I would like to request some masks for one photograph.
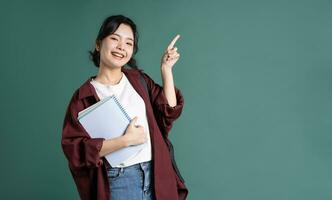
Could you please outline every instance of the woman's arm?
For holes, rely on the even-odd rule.
[[[177,105],[176,95],[174,85],[174,81],[173,76],[172,69],[174,65],[178,60],[180,56],[181,55],[177,52],[177,48],[175,47],[174,46],[177,40],[179,39],[180,35],[177,35],[171,42],[168,46],[162,57],[161,62],[161,73],[163,84],[163,90],[169,105],[169,106],[173,107]]]
[[[63,151],[69,163],[71,169],[93,168],[101,165],[102,161],[98,155],[104,140],[103,138],[90,138],[88,134],[80,124],[77,119],[78,111],[84,109],[83,101],[79,100],[78,90],[76,90],[72,97],[67,109],[63,125],[61,143]]]
[[[99,153],[99,157],[102,157],[110,153],[125,147],[127,147],[127,144],[123,137],[119,137],[119,138],[112,139],[108,139],[103,141],[102,147]]]
[[[78,121],[77,118],[79,110],[83,110],[84,106],[82,102],[78,98],[78,91],[76,91],[73,96],[68,106],[65,117],[63,127],[61,143],[64,153],[67,158],[71,168],[72,169],[92,168],[100,166],[102,163],[101,157],[109,153],[128,146],[144,143],[146,141],[147,137],[146,133],[144,133],[144,128],[141,126],[136,126],[137,117],[133,119],[127,129],[124,135],[118,138],[109,140],[105,140],[104,138],[90,138],[88,134]]]
[[[173,76],[172,69],[167,68],[165,67],[161,67],[162,80],[163,84],[163,90],[169,105],[169,106],[173,107],[177,105],[176,95],[175,90]]]
[[[154,82],[154,81],[150,76],[143,72],[142,71],[142,75],[145,80],[147,84],[147,89],[148,87],[150,101],[159,127],[164,135],[167,136],[169,132],[172,127],[173,122],[179,117],[182,111],[184,104],[184,100],[183,96],[180,91],[176,86],[173,87],[175,91],[176,105],[172,107],[168,104],[169,102],[164,92],[164,88],[160,85]]]

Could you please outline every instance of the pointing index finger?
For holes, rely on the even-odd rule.
[[[180,36],[179,34],[175,36],[175,37],[168,46],[167,48],[168,50],[172,49],[177,40],[181,37]]]

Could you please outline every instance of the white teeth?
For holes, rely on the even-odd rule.
[[[124,55],[114,52],[112,52],[112,56],[113,55],[117,57],[123,58],[124,56]]]

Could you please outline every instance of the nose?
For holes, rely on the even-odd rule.
[[[117,47],[117,49],[124,50],[123,46],[124,46],[122,42],[120,42],[122,41],[118,42]]]

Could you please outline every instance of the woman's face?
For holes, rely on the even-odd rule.
[[[96,48],[100,53],[100,66],[104,66],[112,68],[116,68],[124,66],[130,59],[132,57],[134,46],[134,37],[133,32],[130,26],[125,24],[120,24],[120,25],[116,31],[102,40],[100,46],[97,43]]]

